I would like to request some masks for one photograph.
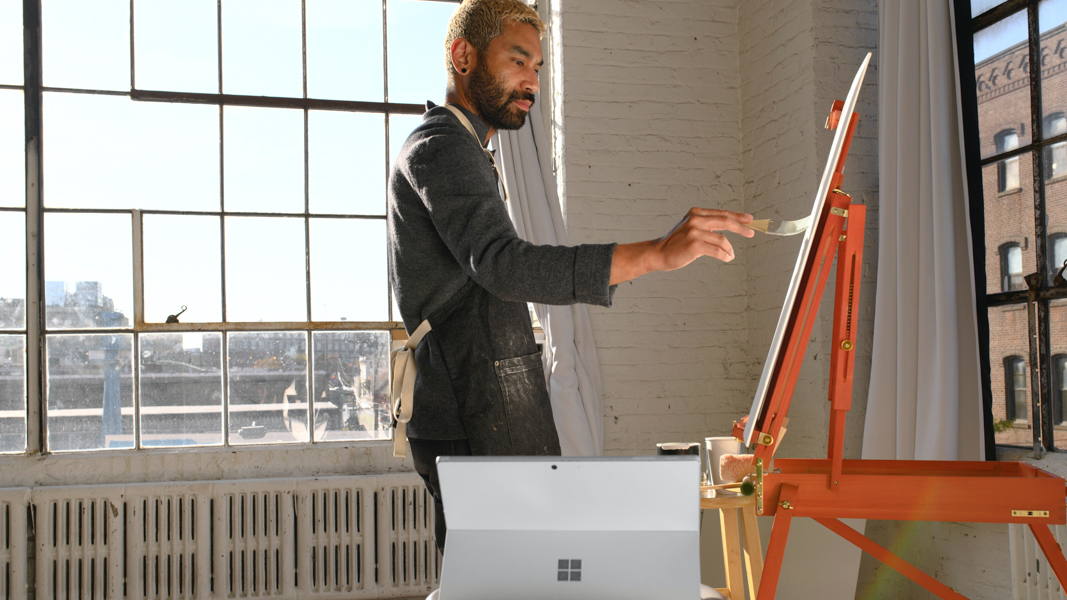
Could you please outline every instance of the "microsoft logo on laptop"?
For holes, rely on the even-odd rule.
[[[558,559],[558,576],[557,581],[572,581],[577,582],[581,581],[581,565],[582,561],[579,559]]]

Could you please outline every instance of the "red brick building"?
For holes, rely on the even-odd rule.
[[[1031,152],[987,165],[983,170],[987,292],[991,294],[1027,288],[1023,277],[1036,271],[1034,170]],[[1031,445],[1033,438],[1030,410],[1031,403],[1027,314],[1024,304],[989,308],[991,381],[997,443]],[[1030,108],[1030,60],[1025,41],[976,64],[981,153],[984,158],[1030,144],[1033,138]],[[1041,70],[1043,138],[1067,133],[1067,26],[1060,26],[1042,34]],[[1048,238],[1047,252],[1050,271],[1067,259],[1067,142],[1045,148],[1042,155]],[[1050,340],[1053,359],[1051,383],[1057,447],[1067,448],[1067,315],[1067,302],[1052,303]]]

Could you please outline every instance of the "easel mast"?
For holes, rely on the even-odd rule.
[[[838,518],[1015,523],[1028,525],[1061,583],[1067,582],[1067,561],[1047,525],[1067,523],[1067,481],[1020,462],[843,460],[843,445],[846,416],[851,407],[862,262],[866,206],[851,203],[852,198],[841,190],[843,167],[859,115],[852,114],[823,210],[815,224],[812,250],[805,265],[782,347],[775,363],[767,399],[755,423],[756,512],[775,517],[757,600],[774,599],[792,517],[810,517],[944,600],[966,598],[841,522]],[[838,260],[828,398],[831,404],[827,459],[773,459],[787,420],[787,413],[835,254]],[[835,100],[826,128],[837,128],[845,104]],[[747,418],[734,424],[733,435],[742,440]]]

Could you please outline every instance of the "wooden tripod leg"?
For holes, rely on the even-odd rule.
[[[750,598],[757,598],[761,578],[764,570],[763,561],[763,551],[753,502],[740,509],[741,523],[741,530],[747,573],[747,580],[750,592]]]
[[[1067,559],[1065,559],[1061,547],[1051,533],[1047,525],[1043,524],[1031,524],[1029,527],[1046,558],[1047,562],[1051,567],[1062,587],[1067,581]]]
[[[722,541],[725,563],[726,585],[731,597],[736,600],[743,600],[744,592],[744,584],[742,578],[742,555],[739,538],[738,519],[738,508],[721,508],[719,511]]]
[[[783,484],[779,495],[780,505],[776,511],[763,572],[759,587],[757,600],[773,600],[775,596],[793,512],[792,508],[796,501],[797,491],[797,485]]]
[[[945,600],[966,600],[968,599],[932,577],[850,527],[836,519],[822,518],[814,518],[814,520],[880,561],[937,596]]]

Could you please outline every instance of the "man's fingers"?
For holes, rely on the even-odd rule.
[[[715,254],[710,255],[714,256],[725,262],[729,262],[735,258],[735,254],[732,245],[726,237],[718,233],[713,240],[706,243],[713,249],[717,249],[722,256]]]
[[[753,237],[754,231],[734,218],[720,215],[713,216],[699,216],[690,218],[694,226],[709,231],[730,231],[746,237]]]
[[[688,214],[692,216],[711,217],[725,217],[743,223],[749,222],[753,219],[753,215],[746,213],[737,212],[718,209],[708,209],[697,207],[691,208]]]
[[[699,243],[698,250],[701,254],[713,257],[726,262],[731,261],[735,256],[734,250],[729,240],[723,235],[719,233],[709,232],[700,232],[694,236]]]

